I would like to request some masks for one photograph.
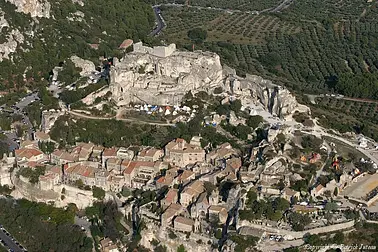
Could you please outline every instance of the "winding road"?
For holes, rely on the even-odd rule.
[[[165,22],[160,12],[160,10],[159,6],[153,6],[153,9],[157,25],[155,29],[154,29],[150,35],[150,36],[154,36],[159,35],[161,31],[165,26]]]

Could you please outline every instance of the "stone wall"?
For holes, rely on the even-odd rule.
[[[41,130],[41,131],[45,133],[49,133],[55,122],[60,116],[65,114],[65,111],[60,110],[56,110],[52,109],[53,110],[48,110],[42,111]]]
[[[348,229],[353,227],[355,223],[355,220],[351,221],[332,225],[321,227],[316,228],[303,231],[295,231],[287,230],[265,226],[257,224],[255,224],[245,220],[244,220],[237,222],[237,229],[241,228],[241,227],[245,226],[253,228],[260,230],[265,231],[268,233],[284,235],[287,235],[292,237],[295,239],[299,239],[303,238],[304,235],[309,234],[319,234],[333,232],[340,230]]]
[[[176,50],[176,46],[175,44],[171,44],[167,46],[156,46],[152,48],[151,47],[143,46],[142,42],[138,42],[133,44],[133,52],[135,53],[150,54],[154,56],[161,57],[167,57],[173,54]]]
[[[167,247],[167,252],[176,252],[178,247],[182,244],[184,245],[186,251],[190,252],[207,251],[211,252],[212,251],[218,251],[212,249],[211,246],[207,242],[212,240],[206,237],[202,236],[198,234],[191,234],[189,238],[184,234],[179,232],[175,232],[178,238],[174,239],[170,239],[168,236],[168,229],[162,228],[158,226],[148,222],[146,229],[142,230],[142,235],[141,233],[142,239],[140,244],[149,249],[154,250],[150,242],[153,238],[157,240]],[[201,244],[197,243],[198,240],[202,240]]]

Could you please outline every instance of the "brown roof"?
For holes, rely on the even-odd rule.
[[[117,156],[117,154],[118,148],[113,147],[111,148],[106,148],[103,152],[103,156]]]
[[[194,225],[194,221],[191,219],[179,216],[175,218],[174,222],[177,223],[175,222],[182,224],[190,226],[193,226]]]
[[[95,168],[92,167],[79,164],[70,167],[65,170],[66,173],[73,174],[77,174],[86,177],[93,177],[94,179],[95,172]]]
[[[41,140],[49,140],[50,138],[50,136],[49,135],[45,133],[40,131],[36,131],[35,134],[36,138],[40,139]]]
[[[180,175],[178,179],[179,181],[183,181],[187,180],[187,179],[195,174],[195,173],[189,170],[184,170],[184,172]]]
[[[162,150],[154,148],[151,148],[147,149],[143,149],[138,155],[138,156],[143,157],[152,157],[157,153],[155,152],[161,151],[162,151]]]
[[[240,157],[238,158],[234,157],[236,158],[232,158],[226,161],[227,165],[228,165],[234,170],[236,170],[240,168],[242,164],[241,158]]]

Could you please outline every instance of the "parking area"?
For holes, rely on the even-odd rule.
[[[27,250],[10,234],[4,227],[0,225],[0,242],[2,246],[6,248],[9,252],[26,252]]]

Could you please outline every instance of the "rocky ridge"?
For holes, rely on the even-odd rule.
[[[11,3],[17,7],[17,11],[22,12],[26,14],[30,14],[32,18],[33,17],[41,17],[50,18],[50,15],[51,5],[48,1],[44,0],[5,0]]]
[[[134,52],[127,54],[121,60],[114,59],[114,65],[110,72],[111,79],[109,88],[112,93],[112,97],[118,106],[128,106],[130,102],[137,103],[143,103],[159,105],[174,105],[179,104],[183,96],[189,91],[193,93],[204,91],[211,93],[215,88],[220,87],[232,95],[242,100],[243,106],[247,107],[263,106],[271,115],[282,117],[289,115],[299,108],[302,109],[292,94],[286,89],[260,77],[251,75],[244,78],[237,76],[234,70],[222,67],[219,56],[215,53],[198,51],[193,52],[183,51],[176,51],[165,57],[160,57],[147,52],[143,53],[135,50]]]

